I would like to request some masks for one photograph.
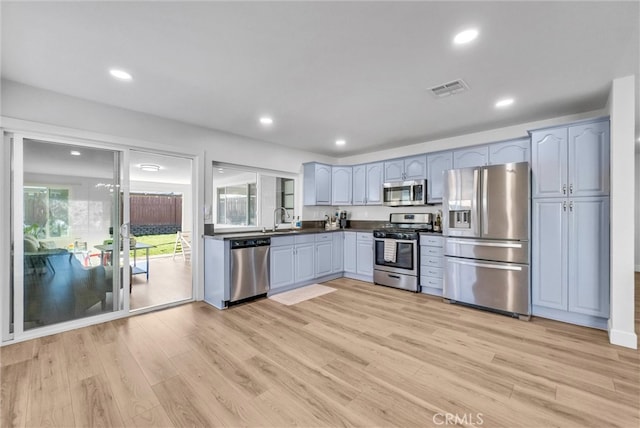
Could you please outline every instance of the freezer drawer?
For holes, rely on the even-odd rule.
[[[528,241],[487,240],[451,237],[445,238],[444,254],[447,256],[486,260],[494,260],[503,262],[525,264],[529,264],[529,246]]]
[[[445,257],[445,264],[443,290],[443,297],[452,300],[518,314],[530,315],[530,299],[529,266],[524,264],[505,263],[463,259],[452,257]]]

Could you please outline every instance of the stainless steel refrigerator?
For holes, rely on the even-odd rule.
[[[531,315],[529,261],[530,207],[530,170],[527,162],[448,170],[444,172],[443,218],[443,234],[445,238],[445,260],[443,297],[451,301],[462,302],[513,314],[526,319]]]

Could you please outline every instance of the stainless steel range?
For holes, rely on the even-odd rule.
[[[383,228],[374,230],[374,283],[416,292],[420,291],[419,280],[419,232],[433,231],[433,215],[429,213],[395,213],[390,215],[390,223]]]

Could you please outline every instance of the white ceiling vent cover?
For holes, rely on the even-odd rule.
[[[431,93],[437,98],[441,98],[466,91],[469,89],[468,85],[461,79],[456,80],[430,88]]]

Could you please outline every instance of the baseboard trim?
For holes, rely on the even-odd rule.
[[[611,319],[608,323],[608,328],[609,340],[611,344],[633,349],[638,349],[638,340],[637,335],[633,332],[624,331],[611,328]]]

